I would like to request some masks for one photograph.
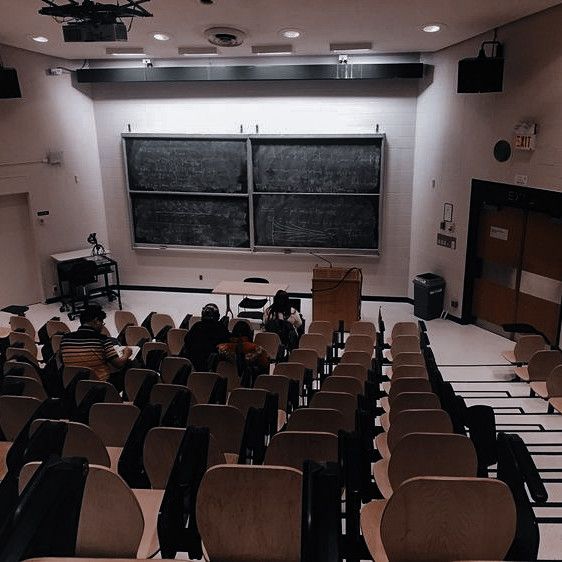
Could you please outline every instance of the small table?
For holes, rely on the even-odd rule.
[[[59,294],[62,300],[64,295],[63,286],[65,266],[69,266],[74,261],[84,259],[92,261],[96,264],[97,273],[104,276],[105,286],[99,290],[101,295],[107,296],[108,300],[113,300],[117,298],[120,311],[122,308],[118,263],[110,257],[107,253],[102,255],[92,255],[90,248],[60,253],[51,255],[51,258],[56,262],[59,285]],[[115,288],[113,289],[109,282],[109,273],[113,272],[115,276]]]
[[[226,314],[230,314],[233,318],[234,316],[233,312],[230,306],[230,295],[260,296],[265,297],[272,297],[280,290],[287,291],[288,284],[253,283],[252,282],[232,281],[222,281],[212,291],[213,294],[224,294],[226,297]]]

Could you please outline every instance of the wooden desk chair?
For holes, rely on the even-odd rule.
[[[383,497],[388,499],[392,495],[393,491],[398,489],[402,483],[411,478],[423,476],[476,477],[477,473],[477,458],[475,448],[472,441],[468,437],[455,434],[429,433],[410,433],[400,439],[393,451],[390,459],[381,459],[374,464],[373,473],[377,486]]]
[[[371,337],[375,342],[376,338],[377,332],[375,324],[369,321],[356,321],[351,325],[350,330],[350,335],[366,335]]]
[[[312,460],[319,463],[326,462],[338,462],[338,437],[332,433],[322,432],[283,431],[273,436],[267,449],[264,464],[269,465],[282,466],[295,468],[302,471],[304,460]]]
[[[38,369],[33,365],[29,363],[20,361],[12,360],[4,362],[3,373],[6,376],[19,376],[28,378],[32,378],[36,380],[42,384]]]
[[[16,396],[4,395],[0,397],[0,427],[4,435],[8,441],[13,441],[17,436],[32,416],[42,403],[39,399],[26,396]]]
[[[141,410],[132,404],[116,403],[97,403],[91,406],[89,414],[89,425],[92,429],[100,438],[106,447],[124,447],[125,444],[135,422],[136,422]]]
[[[90,464],[83,496],[79,519],[75,556],[94,559],[98,562],[105,557],[112,559],[136,558],[145,528],[145,519],[140,505],[134,493],[119,476],[105,467]],[[28,463],[22,468],[19,485],[21,491],[29,481],[40,463]]]
[[[37,359],[38,353],[38,349],[37,345],[32,337],[28,334],[24,332],[10,332],[9,337],[9,341],[10,347],[18,348],[22,348],[27,351],[33,356]]]
[[[221,377],[217,373],[209,372],[201,372],[193,371],[188,379],[187,388],[192,392],[192,404],[208,404],[212,396],[213,390]]]
[[[410,410],[437,410],[441,408],[439,398],[432,392],[406,392],[395,396],[391,404],[390,411],[383,414],[380,418],[380,423],[384,431],[388,431],[391,424],[398,415],[403,411]]]
[[[286,431],[323,432],[327,432],[338,436],[338,431],[345,427],[345,420],[343,414],[339,411],[335,409],[317,408],[300,408],[294,411],[289,419]]]
[[[173,356],[168,356],[163,358],[160,367],[160,375],[163,383],[168,384],[177,384],[173,381],[180,371],[185,368],[187,371],[188,376],[193,371],[193,366],[190,360],[186,358]]]
[[[109,403],[122,403],[123,401],[113,384],[105,381],[93,380],[82,380],[77,383],[75,395],[76,404],[80,404],[88,392],[93,388],[102,388],[106,390],[104,402]]]
[[[136,368],[131,368],[126,371],[124,378],[124,388],[129,401],[133,402],[145,380],[150,377],[153,377],[159,380],[159,374],[155,371],[150,369]]]
[[[326,379],[326,383],[332,377],[342,378],[340,377],[354,378],[363,383],[367,380],[368,376],[368,372],[369,368],[363,364],[355,363],[340,363],[334,367],[332,375]],[[353,352],[347,352],[350,353],[355,353]]]
[[[188,420],[188,425],[199,427],[207,427],[215,439],[220,452],[224,453],[228,463],[234,463],[238,462],[245,425],[245,418],[241,411],[234,407],[229,405],[203,404],[193,406],[190,410]]]
[[[165,489],[179,449],[180,445],[185,433],[185,429],[165,427],[157,427],[151,429],[146,436],[143,449],[143,463],[153,489]],[[225,463],[224,455],[220,452],[216,441],[211,434],[207,456],[207,467]]]
[[[255,381],[254,388],[266,390],[270,393],[278,396],[278,406],[277,431],[280,431],[287,421],[289,408],[289,396],[290,380],[288,377],[280,375],[259,375]]]
[[[389,458],[397,443],[406,435],[410,433],[453,433],[453,428],[452,423],[448,414],[444,410],[437,409],[435,410],[410,410],[402,411],[394,420],[388,431],[377,435],[375,439],[375,446],[383,458]]]
[[[372,357],[374,349],[375,339],[369,335],[363,334],[351,334],[345,342],[344,352],[352,352],[356,351],[360,352],[364,352],[368,354]]]
[[[355,427],[355,420],[357,405],[357,397],[347,393],[339,392],[319,391],[312,397],[309,408],[328,409],[334,409],[340,411],[343,417],[343,424],[341,429],[350,432],[354,431]]]
[[[152,337],[148,329],[142,326],[128,326],[125,330],[125,337],[126,345],[131,346],[142,346],[144,343],[152,341]]]
[[[232,562],[261,562],[274,559],[278,562],[301,562],[302,472],[292,468],[267,466],[218,465],[207,470],[201,482],[197,499],[197,518],[199,530],[210,560],[214,561],[225,560]]]
[[[167,334],[167,343],[169,350],[170,355],[174,356],[178,356],[180,354],[184,344],[185,337],[189,331],[187,329],[171,328]]]
[[[47,399],[47,395],[43,386],[36,378],[26,377],[6,376],[3,381],[8,384],[21,383],[23,387],[20,396],[23,396],[35,398],[41,401],[41,402]]]
[[[535,352],[531,357],[527,366],[517,367],[514,368],[514,372],[517,377],[525,382],[536,381],[545,381],[547,377],[550,373],[557,365],[562,364],[562,352],[555,350],[545,350]]]
[[[361,526],[366,543],[374,560],[414,560],[418,561],[453,560],[503,560],[515,535],[516,523],[516,513],[514,501],[508,487],[501,481],[479,478],[420,477],[407,480],[397,489],[389,500],[375,500],[364,506],[361,512]]]
[[[534,335],[521,335],[517,341],[513,350],[505,351],[501,353],[502,357],[512,364],[520,366],[527,364],[534,353],[548,349],[542,336],[533,334]]]
[[[264,349],[268,355],[271,361],[276,361],[279,355],[282,345],[282,343],[278,334],[273,332],[257,332],[254,337],[254,343],[258,345]]]
[[[167,327],[171,328],[175,328],[175,323],[172,317],[167,314],[157,313],[152,315],[150,320],[152,332],[156,338],[161,330]]]
[[[427,372],[424,371],[425,377],[412,377],[408,376],[400,377],[393,381],[388,390],[388,396],[381,398],[381,405],[386,412],[389,412],[393,399],[401,393],[406,392],[432,392],[431,386],[427,377]],[[408,366],[400,368],[408,368]]]
[[[333,375],[326,378],[321,388],[321,391],[334,392],[342,392],[350,394],[356,397],[358,395],[362,395],[364,391],[364,388],[359,379],[353,377],[345,376]]]
[[[9,322],[10,327],[12,331],[17,332],[23,332],[27,334],[36,342],[36,329],[28,318],[20,316],[11,316]]]
[[[138,326],[138,321],[136,317],[133,312],[122,310],[116,310],[114,316],[114,321],[117,333],[118,335],[122,332],[125,327],[130,326]]]

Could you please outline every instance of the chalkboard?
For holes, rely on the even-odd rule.
[[[230,139],[169,138],[133,137],[125,137],[125,144],[129,189],[133,191],[158,191],[224,193],[247,193],[247,159],[246,138]]]
[[[135,242],[141,244],[243,248],[249,248],[248,200],[244,197],[181,195],[143,194],[132,194],[132,211]]]
[[[380,193],[382,138],[377,138],[339,139],[252,139],[254,192],[327,193]]]
[[[254,199],[255,242],[256,246],[285,247],[351,249],[378,249],[378,197],[357,195],[306,195],[284,194],[255,194]]]

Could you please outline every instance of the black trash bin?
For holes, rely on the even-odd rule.
[[[445,281],[442,277],[432,273],[425,273],[416,276],[413,281],[414,287],[414,315],[420,319],[429,320],[440,317],[443,309]]]

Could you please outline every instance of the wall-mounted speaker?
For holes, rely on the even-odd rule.
[[[479,93],[502,92],[503,82],[504,59],[500,57],[478,57],[474,58],[468,58],[460,60],[458,64],[458,78],[457,93]]]
[[[0,67],[0,99],[15,98],[20,98],[22,97],[16,70],[11,68],[6,68]]]

